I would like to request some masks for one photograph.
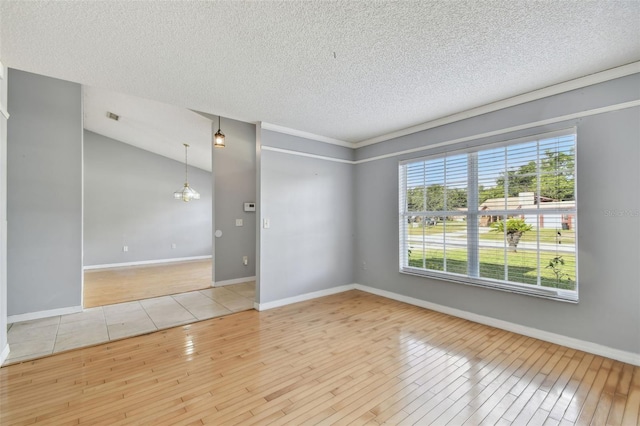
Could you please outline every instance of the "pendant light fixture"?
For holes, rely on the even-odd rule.
[[[220,116],[218,116],[219,120],[219,124],[218,129],[214,136],[213,145],[215,147],[220,148],[224,148],[225,146],[225,137],[224,133],[221,132],[220,125]]]
[[[187,152],[189,145],[185,143],[184,145],[185,149],[185,182],[183,188],[175,192],[174,193],[174,199],[183,201],[188,202],[192,200],[196,200],[200,199],[200,194],[189,186],[188,179],[188,171]]]

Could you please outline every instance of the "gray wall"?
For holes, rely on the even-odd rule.
[[[211,255],[212,210],[211,206],[212,188],[210,172],[189,166],[189,184],[200,193],[202,199],[186,203],[173,199],[173,192],[181,188],[184,182],[184,163],[173,160],[89,131],[84,130],[84,266]],[[123,252],[124,245],[128,246],[128,252]]]
[[[82,128],[81,87],[77,84],[11,69],[9,69],[8,106],[11,117],[8,123],[8,213],[8,315],[13,315],[81,305],[82,259]]]
[[[222,230],[222,236],[214,239],[215,244],[214,257],[215,282],[244,278],[254,277],[256,273],[256,212],[244,212],[244,202],[257,202],[256,185],[256,130],[255,125],[222,117],[221,129],[225,136],[225,149],[212,149],[213,165],[213,177],[215,190],[214,211],[214,230]],[[217,130],[218,117],[204,113],[200,114],[214,121]],[[244,225],[236,227],[236,219],[242,219]],[[248,266],[242,263],[243,256],[248,256]]]
[[[259,302],[263,303],[352,283],[353,279],[354,227],[353,220],[353,165],[270,151],[263,149],[261,153],[260,173],[261,189],[261,216],[270,220],[270,228],[261,230],[260,253],[261,261]],[[261,146],[277,147],[284,136],[289,139],[294,137],[266,130],[261,130]],[[313,141],[298,138],[298,151],[318,144]],[[341,147],[336,147],[335,159],[340,157]]]
[[[640,275],[638,264],[640,257],[640,191],[640,108],[631,108],[464,144],[470,145],[576,126],[578,135],[577,151],[579,290],[579,304],[572,304],[398,273],[398,160],[425,155],[426,151],[358,164],[355,171],[356,229],[356,282],[435,303],[631,352],[640,353]],[[357,157],[362,158],[495,130],[587,109],[640,98],[640,75],[634,75],[421,132],[358,150]],[[605,210],[624,212],[620,217],[607,217]]]

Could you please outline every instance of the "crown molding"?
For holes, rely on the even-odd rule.
[[[350,142],[344,141],[323,136],[282,126],[265,122],[261,122],[261,129],[269,130],[281,133],[326,143],[330,144],[337,145],[349,148],[355,148],[355,144]]]
[[[308,153],[292,150],[266,146],[262,146],[261,149],[265,151],[269,151],[283,153],[298,156],[312,158],[329,161],[347,164],[357,164],[357,161],[344,159]]]
[[[398,156],[433,150],[435,148],[446,146],[459,144],[465,142],[501,135],[564,122],[568,122],[591,116],[640,106],[640,99],[565,115],[505,128],[483,133],[475,134],[455,139],[447,140],[423,146],[397,151],[357,160],[349,160],[313,154],[293,150],[262,146],[263,150],[285,153],[291,155],[307,157],[323,160],[356,165]]]
[[[625,65],[564,82],[537,90],[488,104],[434,120],[358,142],[352,145],[356,148],[359,148],[444,125],[491,112],[547,97],[578,89],[640,72],[640,61]]]
[[[360,164],[387,158],[424,151],[428,151],[438,147],[453,145],[465,142],[514,132],[559,123],[580,119],[581,118],[640,106],[640,100],[636,100],[627,102],[565,115],[552,118],[496,130],[441,142],[400,151],[396,151],[381,155],[367,158],[355,161],[354,164]]]

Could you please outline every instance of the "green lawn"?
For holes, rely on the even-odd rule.
[[[447,233],[465,231],[467,227],[466,222],[462,222],[446,221],[446,228],[442,222],[440,222],[436,225],[426,226],[425,229],[425,235],[433,235],[442,234],[443,230]],[[410,235],[423,235],[423,231],[422,224],[418,222],[417,227],[412,227],[412,224],[408,224],[408,231]]]
[[[508,272],[508,281],[537,285],[537,252],[507,252]],[[545,267],[556,254],[552,252],[540,252],[540,259],[541,266],[540,273],[542,286],[575,290],[575,254],[563,254],[564,261],[563,272],[569,275],[570,281],[565,277],[558,280],[552,270]],[[480,276],[486,278],[504,280],[504,251],[493,248],[480,249]],[[423,252],[419,250],[412,250],[410,255],[409,266],[444,271],[444,258],[442,250],[433,250],[427,249],[426,265],[423,265]],[[454,249],[447,251],[447,272],[466,274],[467,266],[467,250]]]
[[[561,236],[557,235],[557,229],[544,228],[540,230],[540,243],[555,243],[558,241],[562,244],[575,244],[575,230],[560,230]],[[425,227],[425,235],[439,235],[437,234],[465,231],[467,227],[466,222],[461,222],[447,221],[445,228],[444,223],[440,222],[436,225],[428,226]],[[504,234],[492,230],[480,234],[480,240],[491,240],[498,241],[504,239]],[[535,243],[537,238],[535,228],[531,231],[524,233],[520,241]],[[422,223],[418,223],[418,227],[412,227],[412,224],[408,224],[408,231],[409,235],[423,235]],[[487,228],[479,228],[487,230]]]
[[[540,243],[554,243],[558,242],[561,244],[575,244],[575,230],[559,230],[547,228],[543,228],[539,230],[540,232]],[[495,240],[499,241],[504,239],[504,234],[492,230],[488,232],[480,234],[480,239],[489,240]],[[525,232],[522,236],[520,242],[527,242],[536,243],[536,230],[535,228],[531,231]],[[561,236],[557,236],[557,232],[561,232]]]

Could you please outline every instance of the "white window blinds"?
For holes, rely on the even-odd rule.
[[[577,264],[576,241],[577,225],[575,164],[576,136],[572,130],[521,140],[511,141],[475,149],[404,161],[399,165],[400,187],[400,268],[402,272],[424,275],[566,300],[577,300]]]

